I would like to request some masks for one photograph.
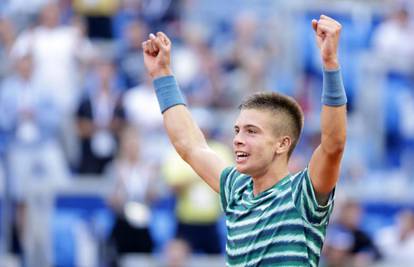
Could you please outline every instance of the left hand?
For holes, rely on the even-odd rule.
[[[320,51],[324,67],[327,70],[333,70],[339,68],[338,55],[338,49],[340,33],[342,27],[340,23],[333,19],[325,15],[321,15],[319,20],[313,19],[312,22],[312,26],[315,32],[317,44]]]

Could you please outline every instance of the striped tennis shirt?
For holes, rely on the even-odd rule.
[[[253,182],[251,176],[239,173],[234,167],[228,167],[222,173],[220,179],[220,194],[222,207],[226,217],[227,236],[226,251],[226,265],[231,267],[270,266],[318,266],[319,260],[328,222],[333,206],[333,191],[326,205],[319,205],[317,201],[307,168],[293,175],[288,175],[270,188],[254,196],[253,191]]]

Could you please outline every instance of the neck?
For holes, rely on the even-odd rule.
[[[264,173],[260,175],[256,175],[252,176],[253,182],[253,192],[255,196],[268,189],[275,185],[277,183],[289,174],[288,165],[284,160],[282,163],[280,159],[279,162],[277,161],[273,163],[270,169],[269,169]]]

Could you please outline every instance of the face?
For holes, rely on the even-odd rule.
[[[41,21],[43,25],[48,27],[52,28],[56,27],[59,23],[60,17],[60,12],[58,4],[54,3],[49,3],[42,9],[41,16]]]
[[[242,109],[234,127],[235,135],[233,142],[233,147],[236,158],[236,167],[238,171],[255,177],[265,174],[273,164],[277,154],[286,152],[286,148],[283,144],[286,137],[276,137],[274,132],[272,120],[276,119],[270,111],[265,111],[253,109]]]

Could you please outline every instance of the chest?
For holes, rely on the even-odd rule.
[[[268,194],[255,198],[247,191],[241,192],[236,192],[234,199],[229,204],[226,215],[227,221],[226,221],[228,233],[230,237],[250,236],[259,239],[271,236],[295,233],[303,231],[303,222],[300,215],[293,202],[290,190],[281,191],[277,190]],[[238,237],[233,240],[237,241]]]

